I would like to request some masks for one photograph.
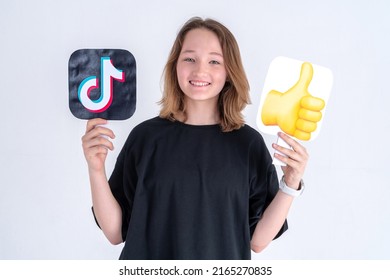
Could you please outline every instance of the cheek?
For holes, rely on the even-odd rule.
[[[183,82],[182,81],[184,76],[183,69],[179,66],[177,67],[176,68],[176,73],[177,79],[179,83],[180,87],[181,86]]]
[[[184,72],[182,67],[178,66],[177,65],[176,72],[177,78],[180,89],[183,91],[183,87],[186,83],[186,77],[185,72]]]
[[[218,76],[218,79],[222,85],[222,87],[225,83],[227,79],[227,75],[226,71],[222,71],[218,74],[217,78]]]
[[[221,74],[219,78],[219,89],[218,89],[220,93],[222,91],[226,83],[227,79],[227,75],[225,74]]]
[[[177,76],[179,80],[184,78],[186,74],[186,72],[185,68],[180,65],[182,64],[178,64],[176,68]]]

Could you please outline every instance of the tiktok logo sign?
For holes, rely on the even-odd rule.
[[[101,57],[101,77],[102,81],[101,86],[101,92],[99,100],[92,100],[90,97],[90,91],[93,89],[98,88],[98,80],[96,76],[90,76],[84,79],[80,85],[78,89],[78,98],[82,105],[88,110],[95,113],[99,113],[104,111],[111,105],[113,96],[113,78],[120,82],[124,82],[125,80],[124,72],[115,68],[112,64],[110,57]]]
[[[136,65],[135,60],[132,54],[126,50],[114,49],[82,49],[74,52],[69,59],[69,106],[72,113],[75,117],[82,119],[90,119],[99,117],[109,120],[122,120],[130,118],[134,113],[136,105]]]

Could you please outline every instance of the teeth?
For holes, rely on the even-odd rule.
[[[201,87],[210,85],[210,83],[206,82],[191,81],[190,82],[192,85]]]

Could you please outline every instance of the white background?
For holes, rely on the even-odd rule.
[[[224,23],[235,35],[240,46],[244,64],[251,86],[252,105],[245,110],[246,122],[255,128],[258,103],[269,64],[277,55],[307,61],[330,68],[334,76],[334,83],[321,133],[315,141],[305,144],[311,156],[305,175],[307,188],[303,196],[295,200],[289,217],[290,229],[279,239],[275,241],[261,254],[253,255],[255,259],[390,259],[390,215],[389,124],[390,11],[390,1],[337,0],[319,1],[302,0],[266,1],[225,0],[169,1],[86,1],[74,0],[54,1],[0,0],[0,92],[2,112],[0,133],[0,259],[117,259],[122,246],[111,246],[96,226],[90,211],[91,202],[88,177],[80,139],[84,132],[86,122],[73,117],[68,107],[68,59],[73,51],[83,48],[122,48],[131,51],[137,60],[137,109],[133,117],[127,121],[110,123],[116,134],[116,149],[107,159],[107,172],[111,173],[116,157],[130,130],[138,123],[158,114],[159,107],[156,103],[161,98],[161,74],[174,39],[181,25],[192,16],[212,17]],[[264,135],[269,148],[275,137]]]

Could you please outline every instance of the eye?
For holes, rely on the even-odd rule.
[[[192,58],[185,58],[184,61],[187,62],[194,62],[196,61]]]
[[[215,65],[220,65],[221,63],[219,61],[215,60],[212,60],[208,63]]]

